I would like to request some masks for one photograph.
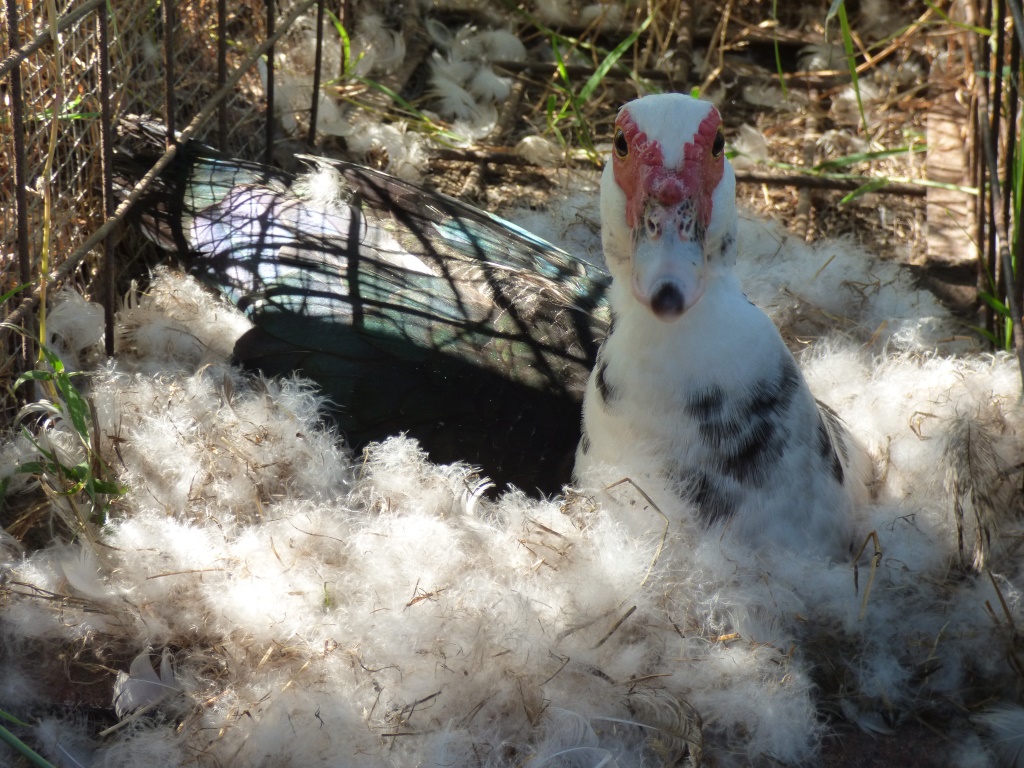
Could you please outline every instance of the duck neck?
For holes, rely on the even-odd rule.
[[[677,388],[700,388],[714,384],[729,389],[747,384],[746,380],[764,364],[770,364],[777,355],[779,347],[758,342],[764,333],[751,333],[752,329],[764,328],[764,332],[777,333],[769,318],[747,300],[732,272],[724,270],[710,275],[706,292],[700,301],[674,322],[664,322],[635,299],[628,283],[617,279],[611,286],[610,301],[615,321],[605,345],[605,354],[608,362],[625,374],[645,381],[645,386]]]

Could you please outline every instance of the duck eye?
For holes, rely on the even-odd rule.
[[[719,128],[714,139],[711,150],[711,153],[714,158],[720,157],[723,153],[725,145],[725,140],[723,132],[721,128]]]
[[[622,129],[620,128],[616,128],[613,140],[613,149],[617,157],[624,158],[628,155],[629,147],[627,140]]]

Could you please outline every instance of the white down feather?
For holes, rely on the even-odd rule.
[[[412,442],[398,436],[354,459],[321,423],[316,395],[299,380],[266,381],[243,374],[225,362],[233,340],[247,325],[242,316],[179,274],[160,270],[150,292],[120,312],[117,361],[95,368],[89,381],[105,457],[129,492],[114,505],[95,545],[62,537],[31,553],[0,541],[1,569],[19,588],[0,607],[0,708],[24,719],[46,713],[33,746],[48,755],[87,754],[93,766],[185,765],[204,760],[242,766],[652,765],[663,748],[678,756],[696,725],[688,706],[703,719],[704,754],[718,765],[813,762],[827,731],[819,691],[843,692],[840,713],[867,728],[887,726],[925,701],[958,699],[967,682],[984,681],[995,698],[1015,680],[1005,661],[1007,617],[986,610],[1004,600],[1015,622],[1024,621],[1020,559],[996,552],[989,577],[949,577],[959,552],[940,471],[944,439],[958,413],[982,418],[1008,465],[1019,460],[1018,373],[1008,356],[935,352],[953,324],[937,304],[894,274],[867,293],[843,286],[890,268],[844,242],[806,246],[759,222],[742,226],[740,272],[756,301],[790,332],[813,327],[824,337],[799,357],[813,391],[828,398],[886,471],[878,502],[859,512],[858,529],[876,532],[881,549],[877,570],[795,556],[779,562],[685,524],[689,516],[654,508],[628,483],[601,496],[538,501],[513,492],[493,502],[474,498],[469,468],[432,466]],[[99,740],[96,723],[64,713],[59,654],[68,647],[89,648],[126,673],[139,653],[169,658],[158,677],[169,689],[157,708]],[[971,765],[989,765],[1018,712],[1006,708],[978,721]],[[13,436],[0,445],[4,457],[32,458],[33,445]],[[67,426],[53,420],[46,439],[56,445]],[[929,660],[942,663],[923,678],[919,670]],[[822,318],[838,317],[839,335]]]

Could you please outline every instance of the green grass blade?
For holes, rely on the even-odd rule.
[[[547,127],[556,137],[559,143],[563,148],[567,147],[567,141],[561,130],[557,127],[560,119],[557,113],[557,97],[553,94],[549,94],[546,103],[546,113]]]
[[[580,91],[577,98],[578,102],[587,102],[595,90],[619,60],[653,21],[653,15],[648,15],[640,26],[614,48],[607,55],[589,78]]]
[[[6,743],[9,746],[17,753],[28,760],[30,764],[39,768],[54,768],[56,767],[29,747],[16,736],[0,724],[0,742]]]
[[[951,19],[949,15],[939,7],[929,0],[924,0],[924,4],[939,16],[943,21],[947,25],[985,37],[991,37],[992,33],[990,29],[978,26],[968,25]]]
[[[856,59],[852,34],[847,15],[844,0],[837,0],[833,7],[837,7],[838,16],[840,23],[841,33],[849,70],[865,135],[869,133],[868,126],[860,90]]]
[[[979,290],[978,295],[980,299],[997,313],[1000,317],[1009,318],[1010,313],[1005,303],[1002,302],[992,294],[986,291]]]
[[[0,709],[0,720],[4,720],[17,726],[25,727],[30,729],[31,725],[26,723],[4,711]]]
[[[86,489],[90,497],[95,501],[95,496],[101,494],[111,496],[120,496],[127,492],[127,486],[122,485],[114,481],[103,480],[91,476],[86,482]]]
[[[560,90],[564,91],[567,97],[560,110],[555,118],[555,123],[564,118],[569,110],[575,107],[573,100],[572,89],[572,83],[567,71],[558,43],[559,35],[552,33],[551,40],[551,44],[557,71],[564,84],[560,86]]]
[[[35,283],[29,283],[27,284],[23,284],[15,287],[6,293],[0,296],[0,304],[6,303],[11,298],[22,291],[33,286]]]
[[[17,468],[17,473],[22,474],[38,475],[41,474],[49,469],[48,465],[45,465],[40,462],[33,461],[20,464]]]
[[[967,327],[982,336],[994,347],[998,348],[1000,345],[996,337],[993,333],[982,327],[974,325],[968,325]]]
[[[1013,232],[1010,238],[1012,245],[1012,252],[1014,256],[1014,271],[1018,270],[1024,266],[1016,263],[1016,258],[1020,251],[1020,246],[1024,233],[1021,228],[1024,224],[1024,145],[1018,135],[1016,143],[1016,152],[1014,158],[1014,164],[1012,190],[1012,209],[1011,214],[1013,226]],[[1022,79],[1024,79],[1024,70],[1022,70]]]
[[[788,99],[788,91],[781,61],[781,56],[778,38],[778,27],[777,0],[772,0],[771,18],[775,23],[773,27],[773,43],[776,68],[783,98],[783,100]]]
[[[54,378],[54,374],[50,371],[40,370],[30,370],[21,374],[15,381],[12,389],[17,389],[19,386],[27,381],[50,381]]]
[[[559,75],[566,85],[571,87],[571,83],[559,46],[558,42],[560,35],[553,33],[550,39],[556,67],[558,71]]]
[[[888,185],[889,180],[885,178],[876,178],[862,185],[846,195],[839,201],[839,205],[844,205],[857,199],[865,195],[876,191]]]
[[[371,79],[360,77],[355,77],[354,79],[372,89],[380,92],[386,95],[402,108],[408,112],[418,120],[428,123],[430,123],[429,118],[425,115],[400,94],[389,87],[377,81]]]
[[[67,409],[67,414],[70,418],[76,430],[86,445],[90,443],[89,427],[91,420],[91,414],[87,403],[78,390],[72,383],[70,375],[65,373],[63,365],[58,356],[44,346],[42,352],[47,362],[55,372],[53,378],[62,396]]]
[[[914,145],[876,151],[855,153],[841,157],[824,161],[813,166],[814,170],[826,170],[842,168],[861,163],[874,161],[908,153],[918,153],[927,151],[927,145],[914,144]]]
[[[341,40],[343,53],[343,59],[345,66],[344,70],[345,74],[351,74],[353,70],[353,63],[351,57],[351,41],[346,29],[341,21],[331,10],[325,9]]]

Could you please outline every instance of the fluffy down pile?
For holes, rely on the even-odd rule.
[[[78,383],[95,407],[95,447],[124,489],[102,520],[89,517],[88,496],[49,493],[53,540],[25,546],[6,533],[0,539],[0,708],[32,726],[20,735],[56,764],[92,766],[538,766],[773,765],[814,761],[832,725],[844,719],[886,733],[920,711],[958,713],[952,763],[985,767],[1014,754],[1024,717],[1013,703],[1022,678],[1014,663],[1024,578],[1013,544],[1019,534],[1019,375],[1011,358],[958,351],[957,325],[900,273],[845,242],[806,247],[763,223],[745,222],[743,232],[750,297],[770,310],[797,346],[811,387],[871,450],[878,469],[877,499],[857,520],[868,547],[854,565],[746,549],[700,530],[685,504],[650,500],[629,481],[596,495],[537,500],[512,490],[490,500],[470,466],[432,466],[414,443],[399,436],[354,457],[320,416],[320,401],[302,380],[260,380],[227,364],[232,341],[246,327],[243,317],[185,276],[165,270],[119,314],[117,360],[98,360],[99,319],[93,306],[70,294],[51,317],[52,340],[68,365],[89,371]],[[14,471],[46,451],[71,466],[88,457],[70,421],[52,408],[36,419],[35,436],[5,439],[0,466],[10,500],[57,481]]]
[[[501,67],[521,64],[531,57],[550,59],[553,53],[546,42],[528,52],[520,36],[531,36],[497,24],[504,7],[489,8],[486,2],[479,7],[480,24],[447,24],[435,16],[464,17],[466,9],[447,3],[409,7],[407,15],[374,6],[358,7],[348,50],[330,28],[322,39],[322,62],[335,62],[348,55],[346,73],[360,80],[379,82],[398,89],[423,108],[422,116],[446,126],[444,145],[470,146],[498,130],[500,109],[511,102],[513,79]],[[353,107],[326,90],[317,95],[317,134],[343,138],[345,149],[353,160],[372,163],[405,180],[418,181],[428,170],[429,154],[438,147],[421,126],[402,120],[382,121],[378,114]],[[284,135],[304,139],[309,127],[310,95],[314,80],[316,41],[315,14],[302,15],[294,27],[275,48],[275,108]],[[594,3],[576,7],[562,0],[544,0],[534,9],[537,19],[556,24],[574,23],[612,29],[622,26],[624,10],[615,3]],[[515,139],[515,151],[532,163],[549,166],[564,154],[564,148],[531,131]],[[425,55],[419,48],[428,48],[422,84],[416,75],[403,91],[402,87],[410,77],[410,63]],[[259,62],[264,89],[268,82],[266,64]],[[388,79],[399,75],[397,83]]]

